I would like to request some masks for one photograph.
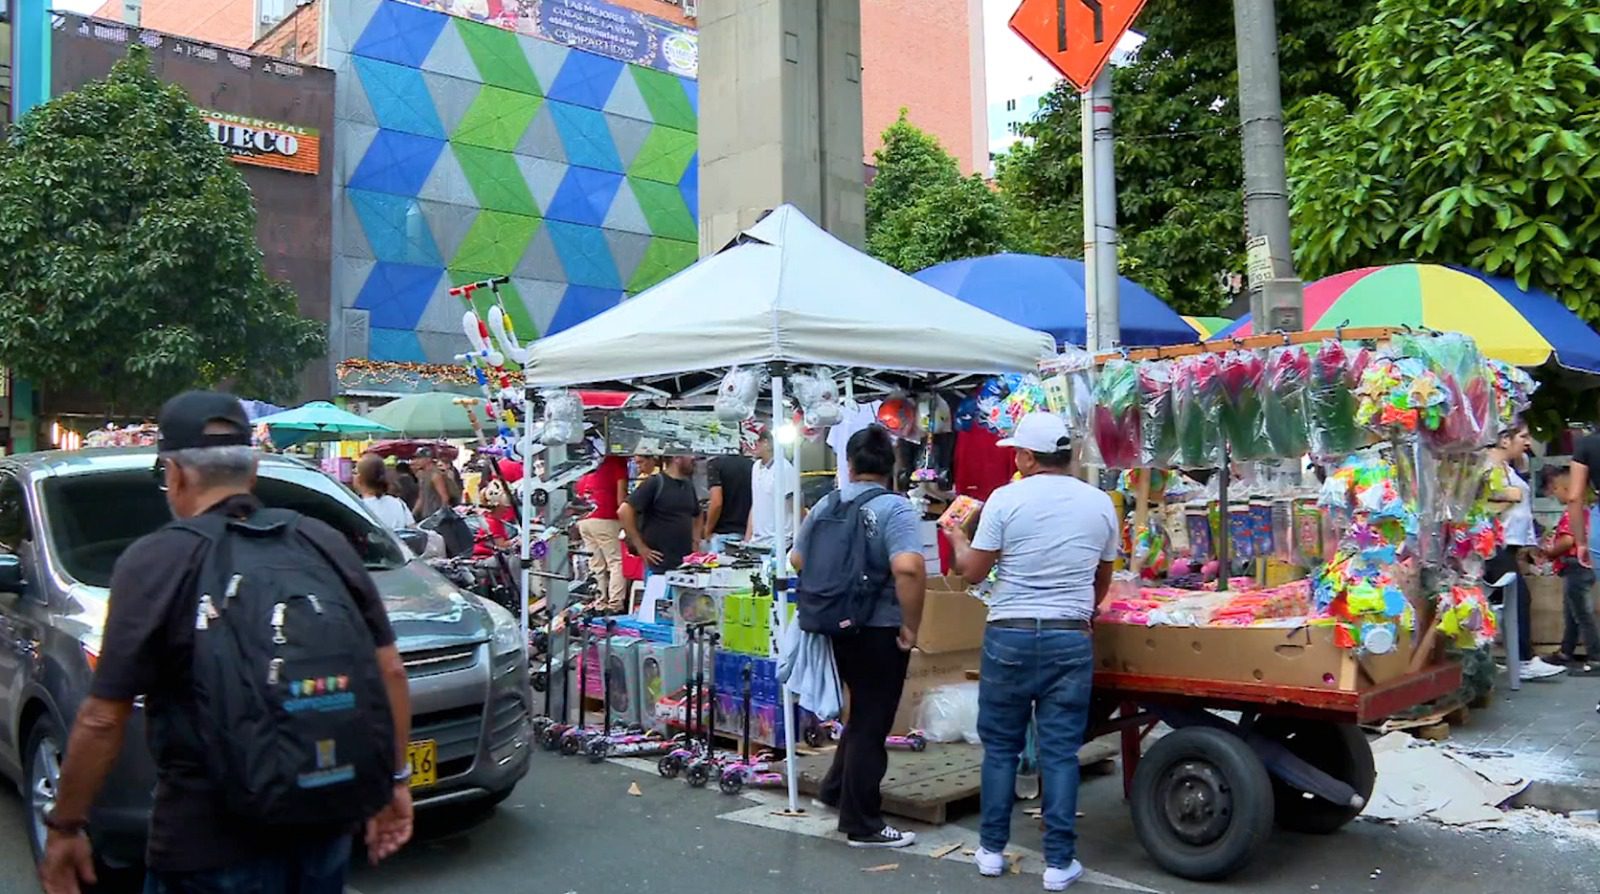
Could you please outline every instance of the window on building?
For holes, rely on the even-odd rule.
[[[1008,99],[1006,102],[1006,107],[1007,111],[1015,111],[1017,108],[1017,101],[1014,99]]]

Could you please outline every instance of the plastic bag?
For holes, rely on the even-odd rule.
[[[1141,436],[1138,376],[1135,365],[1128,360],[1117,358],[1109,361],[1103,366],[1096,382],[1093,424],[1093,439],[1102,463],[1109,468],[1122,469],[1137,467],[1140,463]]]
[[[1264,356],[1257,351],[1233,350],[1224,355],[1220,367],[1223,400],[1220,407],[1220,416],[1231,459],[1238,461],[1253,461],[1267,458],[1272,455],[1266,436],[1262,388],[1265,371]]]
[[[751,418],[754,414],[761,384],[761,375],[758,369],[736,367],[730,369],[723,379],[714,402],[714,411],[719,419],[725,422],[738,422]]]
[[[583,442],[584,432],[583,408],[581,399],[576,392],[561,390],[548,390],[540,393],[544,409],[541,443],[548,445],[576,444]]]
[[[817,367],[809,372],[796,373],[792,379],[795,397],[803,412],[803,420],[806,427],[818,428],[836,425],[843,421],[843,414],[838,387],[833,371],[826,367]]]
[[[1310,363],[1310,384],[1305,396],[1309,421],[1309,442],[1312,456],[1323,459],[1342,457],[1371,443],[1371,434],[1356,420],[1358,405],[1357,387],[1371,359],[1366,349],[1347,350],[1342,342],[1330,338],[1322,341]]]
[[[1142,466],[1164,468],[1170,466],[1177,446],[1176,422],[1173,409],[1171,361],[1158,360],[1139,364],[1138,380],[1141,411],[1140,424],[1141,446],[1140,457]]]
[[[980,744],[977,729],[979,684],[974,681],[934,687],[925,693],[917,714],[916,728],[920,729],[928,741],[939,743],[951,743],[964,741],[971,744]]]
[[[1263,393],[1265,434],[1272,456],[1284,459],[1299,458],[1309,450],[1309,438],[1306,395],[1311,363],[1308,353],[1302,346],[1284,346],[1273,349],[1269,354],[1263,380]]]
[[[1049,409],[1066,420],[1070,430],[1075,436],[1089,432],[1094,406],[1094,386],[1091,374],[1094,367],[1093,355],[1069,345],[1054,359],[1041,363],[1040,369],[1041,383]]]
[[[1222,400],[1221,364],[1218,355],[1207,353],[1181,358],[1174,363],[1173,392],[1178,441],[1174,464],[1184,468],[1203,469],[1219,468],[1223,463],[1225,446],[1220,417]]]

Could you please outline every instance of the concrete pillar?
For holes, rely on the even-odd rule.
[[[770,209],[789,202],[844,242],[861,248],[865,241],[860,39],[860,0],[702,0],[699,7],[700,254],[715,252]]]

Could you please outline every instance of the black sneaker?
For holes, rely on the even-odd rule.
[[[914,844],[916,837],[914,832],[903,832],[891,826],[886,825],[879,832],[865,836],[849,836],[848,845],[854,848],[902,848]]]

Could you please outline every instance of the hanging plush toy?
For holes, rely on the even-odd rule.
[[[549,390],[541,393],[544,409],[541,443],[548,445],[565,445],[582,443],[584,434],[584,425],[582,401],[576,392],[563,390]]]
[[[844,419],[838,387],[833,371],[826,367],[817,367],[810,372],[797,373],[792,380],[795,397],[804,414],[805,426],[812,428],[821,428],[839,424]]]
[[[731,423],[741,422],[753,416],[761,385],[761,377],[758,370],[751,368],[743,368],[735,366],[726,373],[719,387],[713,410],[720,421]]]

